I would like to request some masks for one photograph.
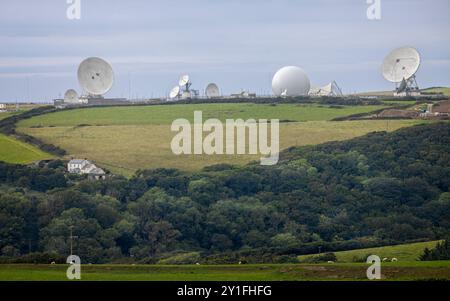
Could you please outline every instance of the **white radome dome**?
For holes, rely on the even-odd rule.
[[[277,96],[301,96],[308,95],[310,88],[310,82],[309,78],[306,73],[303,69],[295,66],[287,66],[278,70],[275,74],[272,80],[272,89],[273,93]]]

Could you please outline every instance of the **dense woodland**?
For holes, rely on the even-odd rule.
[[[414,126],[391,133],[380,132],[343,142],[332,142],[316,146],[292,148],[282,153],[280,162],[275,166],[261,166],[256,163],[241,167],[225,165],[212,166],[194,174],[172,169],[141,170],[131,179],[115,176],[103,181],[90,181],[82,177],[65,174],[65,162],[54,161],[44,167],[13,165],[0,162],[0,258],[5,261],[39,258],[63,258],[70,253],[70,227],[77,238],[73,240],[74,251],[83,261],[92,263],[128,261],[152,263],[172,259],[179,262],[280,262],[294,260],[295,255],[317,252],[319,246],[325,252],[441,238],[446,236],[450,229],[450,123]]]

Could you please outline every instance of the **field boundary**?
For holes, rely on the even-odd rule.
[[[377,110],[365,113],[354,114],[352,115],[342,117],[338,117],[331,120],[332,121],[350,121],[355,120],[370,119],[372,118],[364,118],[365,116],[369,116],[374,114],[378,114],[385,110],[386,110],[386,108],[382,108]],[[408,105],[395,106],[389,107],[389,109],[398,110],[405,109],[412,106],[411,104],[406,104]],[[411,118],[377,118],[374,120],[398,119],[413,119]]]
[[[68,153],[63,149],[59,147],[52,144],[48,144],[39,139],[26,134],[22,133],[16,131],[16,126],[19,121],[31,118],[37,116],[55,112],[58,110],[50,106],[44,106],[46,107],[37,108],[7,117],[7,118],[0,120],[0,132],[6,136],[12,137],[26,144],[34,146],[43,151],[50,154],[55,156],[60,157]]]

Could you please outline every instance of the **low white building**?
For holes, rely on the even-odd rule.
[[[101,179],[105,179],[106,175],[105,171],[89,161],[85,159],[73,159],[69,161],[68,166],[68,171],[69,173],[80,174],[84,174],[88,175],[89,178],[98,180]]]
[[[6,112],[6,104],[0,104],[0,112]]]

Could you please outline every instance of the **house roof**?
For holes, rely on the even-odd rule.
[[[105,173],[103,169],[99,168],[96,168],[92,170],[88,173],[90,174],[99,175],[105,175]]]
[[[83,174],[98,175],[105,175],[106,173],[105,171],[89,161],[84,159],[73,159],[69,161],[69,165],[72,164],[82,164],[81,168],[72,169],[74,170],[72,171],[77,171],[83,173]]]
[[[85,161],[87,160],[81,159],[73,159],[69,161],[69,164],[80,164],[84,162]]]
[[[84,170],[88,170],[96,168],[96,165],[95,165],[91,163],[87,163],[82,169]]]

